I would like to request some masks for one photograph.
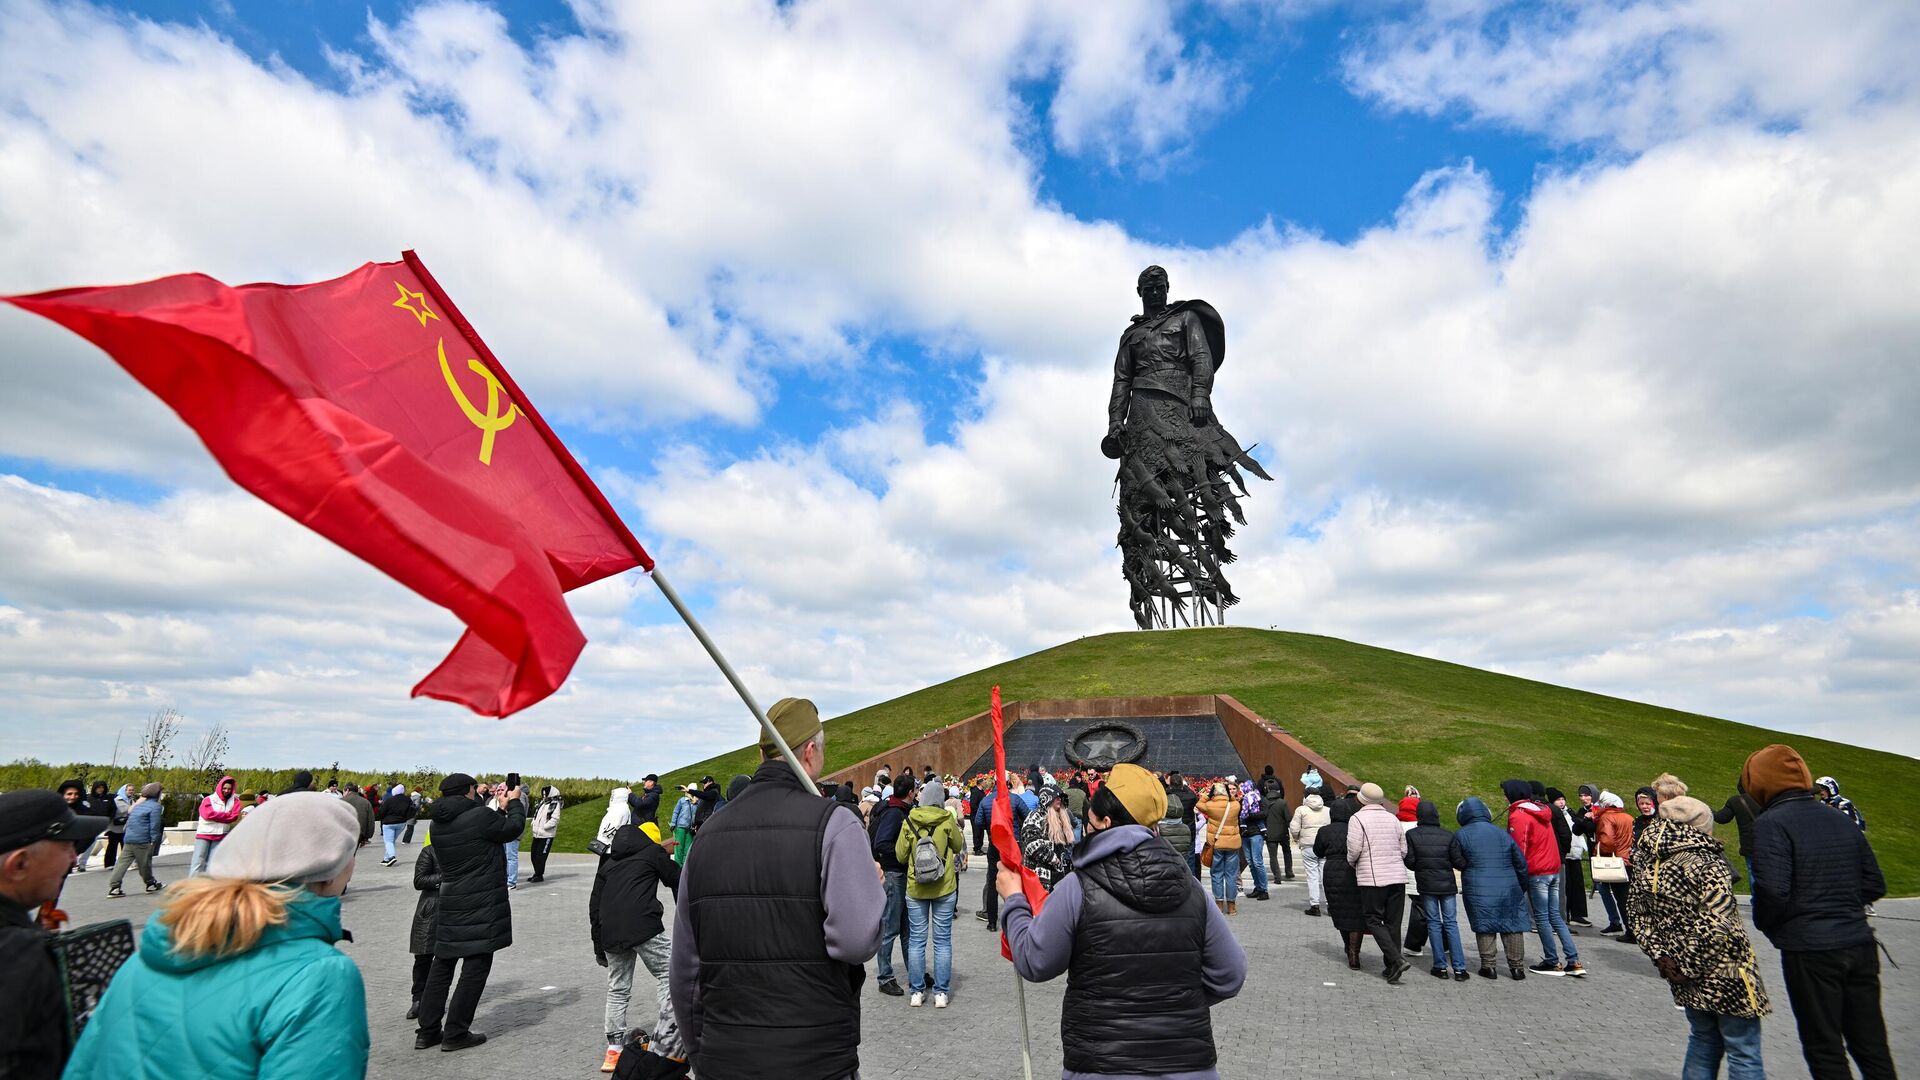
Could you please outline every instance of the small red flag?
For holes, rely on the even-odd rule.
[[[1019,842],[1013,827],[1013,816],[1004,745],[1003,722],[1000,687],[992,687],[990,711],[993,734],[996,791],[990,818],[990,836],[1002,863],[1020,872],[1023,892],[1033,912],[1037,917],[1049,894],[1034,871],[1024,865]],[[1002,955],[1011,961],[1011,952],[1002,920]]]
[[[239,485],[458,616],[469,627],[448,656],[412,693],[464,704],[483,715],[505,716],[545,698],[565,680],[586,641],[563,600],[564,592],[636,566],[652,570],[650,558],[411,250],[399,262],[368,264],[342,277],[309,285],[256,284],[232,287],[201,274],[177,275],[130,286],[69,289],[3,299],[61,324],[94,343],[175,410]]]

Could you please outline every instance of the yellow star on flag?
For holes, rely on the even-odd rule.
[[[421,326],[424,327],[428,319],[438,320],[439,316],[426,307],[424,293],[410,290],[396,281],[399,297],[393,305],[417,317]]]

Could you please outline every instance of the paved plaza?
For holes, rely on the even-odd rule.
[[[1222,1075],[1228,1078],[1320,1077],[1551,1078],[1558,1080],[1674,1080],[1679,1072],[1687,1025],[1640,950],[1584,930],[1579,940],[1589,978],[1440,982],[1426,974],[1428,958],[1418,958],[1402,986],[1392,988],[1377,976],[1378,955],[1369,943],[1367,972],[1350,972],[1328,920],[1304,916],[1304,882],[1274,886],[1272,902],[1243,901],[1233,926],[1250,957],[1250,979],[1239,997],[1212,1010]],[[405,1020],[410,976],[411,863],[418,846],[404,847],[399,867],[382,868],[378,843],[363,849],[346,904],[346,922],[355,940],[343,948],[362,966],[373,1032],[369,1077],[414,1080],[479,1076],[595,1077],[603,1049],[604,971],[594,964],[585,915],[595,861],[591,856],[554,856],[543,885],[523,885],[513,894],[515,946],[499,955],[474,1025],[491,1040],[482,1048],[452,1054],[412,1049],[413,1024]],[[979,859],[962,878],[951,1009],[915,1008],[865,988],[863,1074],[899,1080],[995,1080],[1020,1077],[1020,1034],[1011,967],[998,955],[997,940],[974,917],[984,879]],[[1884,970],[1885,1004],[1896,1062],[1911,1073],[1920,1064],[1920,899],[1882,903],[1876,929],[1903,970]],[[1806,1078],[1774,951],[1755,935],[1776,1012],[1766,1023],[1765,1051],[1770,1078]],[[61,904],[79,924],[120,916],[142,924],[157,904],[133,886],[125,899],[105,899],[107,876],[97,869],[70,878]],[[1058,1076],[1063,979],[1026,986],[1037,1077]],[[162,861],[157,873],[169,883],[185,873],[185,859]],[[651,985],[636,985],[637,1015],[650,1015]]]

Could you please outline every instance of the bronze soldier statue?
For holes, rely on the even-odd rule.
[[[1211,402],[1214,379],[1225,358],[1224,323],[1212,306],[1198,299],[1168,303],[1168,276],[1163,268],[1151,265],[1139,275],[1137,291],[1144,305],[1120,339],[1109,405],[1109,427],[1101,451],[1118,460],[1119,542],[1135,621],[1142,629],[1223,623],[1225,608],[1239,602],[1219,568],[1235,559],[1226,542],[1233,534],[1233,523],[1246,524],[1237,496],[1248,494],[1241,468],[1270,481],[1271,477],[1216,420]]]

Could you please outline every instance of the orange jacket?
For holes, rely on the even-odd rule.
[[[1206,816],[1205,836],[1219,850],[1238,850],[1242,845],[1239,826],[1241,802],[1237,795],[1218,797],[1208,795],[1201,798],[1195,809]]]
[[[1598,808],[1595,819],[1597,836],[1595,854],[1603,856],[1617,856],[1627,860],[1631,858],[1633,843],[1633,816],[1619,808],[1608,806]]]

